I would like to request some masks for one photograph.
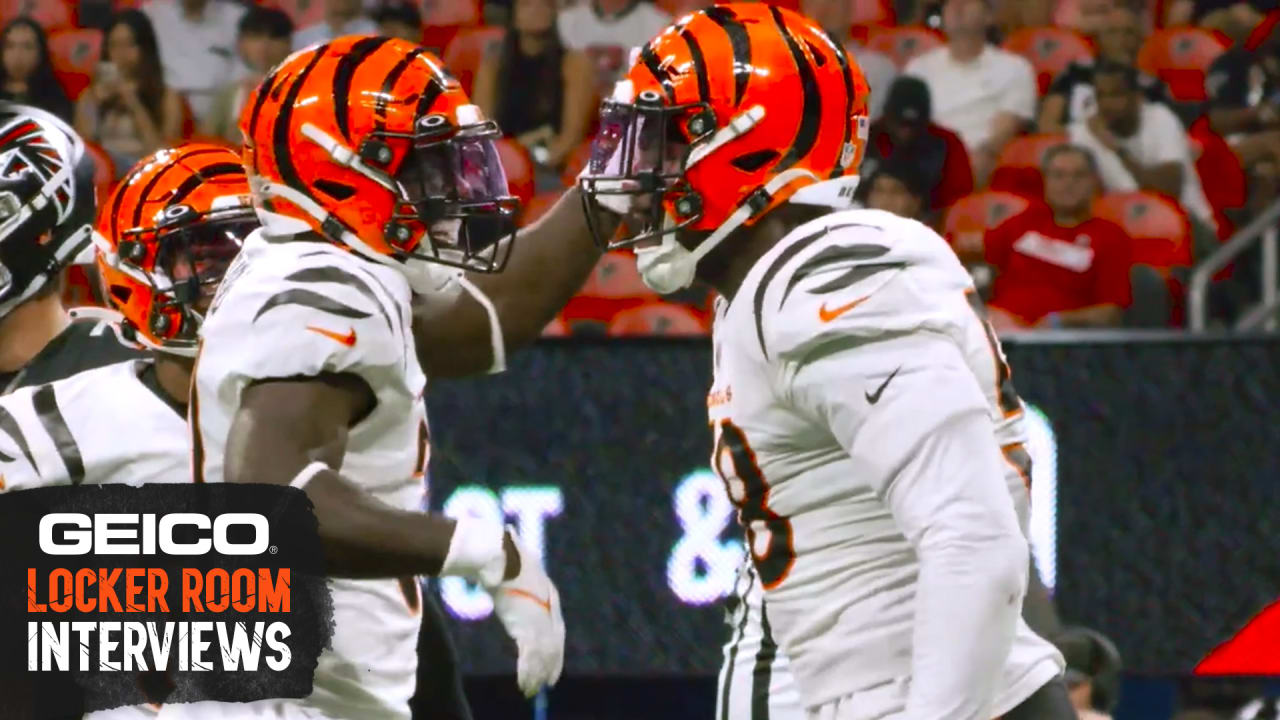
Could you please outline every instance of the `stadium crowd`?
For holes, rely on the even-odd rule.
[[[860,196],[865,204],[918,218],[943,232],[978,280],[1000,329],[1181,326],[1189,271],[1272,202],[1280,173],[1280,4],[1272,0],[791,0],[786,2],[816,19],[855,55],[872,88],[871,121]],[[2,10],[0,96],[40,106],[72,121],[96,152],[102,193],[137,159],[178,139],[196,137],[237,145],[235,119],[250,89],[292,50],[343,34],[378,33],[415,40],[439,52],[477,102],[508,134],[502,157],[527,221],[543,212],[586,163],[597,98],[607,94],[632,49],[701,0],[489,1],[309,0],[13,0]],[[704,334],[710,307],[703,291],[661,299],[641,284],[629,257],[609,255],[547,334]],[[1229,323],[1259,298],[1256,251],[1214,276],[1211,317]],[[76,276],[69,291],[82,303],[92,293]]]

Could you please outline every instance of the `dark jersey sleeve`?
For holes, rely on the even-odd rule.
[[[113,332],[106,324],[96,321],[83,320],[74,321],[21,370],[6,377],[0,375],[0,395],[22,388],[46,384],[69,377],[83,371],[132,359],[146,357],[143,352],[126,347],[117,340]]]

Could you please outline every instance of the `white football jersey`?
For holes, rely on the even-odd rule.
[[[913,620],[918,559],[883,498],[893,477],[921,442],[951,417],[983,412],[993,420],[992,448],[1022,441],[1021,421],[999,406],[1003,357],[972,304],[972,281],[945,241],[921,224],[878,210],[853,210],[831,214],[796,228],[756,263],[730,302],[719,300],[713,331],[715,374],[707,405],[715,436],[712,463],[739,509],[774,633],[788,658],[806,708],[875,687],[878,707],[866,707],[868,718],[901,712],[911,678]],[[1020,622],[995,706],[999,713],[1010,709],[1063,670],[1060,654]],[[856,428],[853,452],[845,449],[822,410],[838,406]],[[1026,490],[1018,470],[1009,464],[1004,474],[1025,531]],[[876,404],[895,393],[894,384],[918,389],[900,401]],[[850,377],[866,380],[860,391],[847,392]]]
[[[210,314],[202,326],[191,401],[193,469],[197,481],[222,482],[227,438],[243,389],[258,380],[347,372],[363,378],[377,399],[373,410],[350,429],[340,472],[379,501],[404,510],[418,510],[422,499],[422,472],[426,457],[425,411],[422,398],[426,380],[415,355],[411,329],[410,288],[399,271],[360,258],[336,246],[318,242],[266,240],[259,232],[250,235],[223,281]],[[409,718],[408,703],[415,689],[416,649],[421,597],[415,579],[350,580],[330,579],[335,626],[331,650],[322,654],[314,676],[314,693],[305,699],[236,706],[246,717],[283,712],[309,717],[317,711],[336,718]],[[200,704],[166,707],[161,717],[218,717],[226,709]]]
[[[0,491],[61,485],[121,483],[136,486],[146,483],[189,482],[188,432],[185,417],[145,386],[139,376],[151,361],[131,360],[90,370],[47,384],[25,388],[0,398]]]

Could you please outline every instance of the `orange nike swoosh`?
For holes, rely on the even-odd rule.
[[[869,295],[832,309],[828,309],[825,302],[821,305],[818,311],[819,318],[822,323],[828,323],[852,309],[869,298]]]
[[[347,334],[341,334],[324,328],[313,326],[306,326],[306,329],[322,335],[348,347],[352,347],[356,344],[357,336],[355,329],[351,328]]]
[[[528,599],[543,608],[550,613],[551,611],[551,605],[549,599],[543,599],[527,591],[514,588],[507,588],[505,592]]]

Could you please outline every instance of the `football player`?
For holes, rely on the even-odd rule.
[[[0,399],[0,473],[6,490],[84,483],[189,483],[187,401],[198,327],[220,279],[248,233],[259,225],[249,198],[248,183],[237,154],[223,147],[193,143],[153,153],[129,171],[103,206],[93,233],[98,269],[111,310],[91,313],[114,330],[105,336],[126,347],[150,349],[149,356],[87,370],[58,381],[21,389]],[[144,704],[89,713],[89,720],[124,720],[156,716],[158,705]],[[128,408],[129,423],[147,432],[103,434],[102,428],[119,426],[121,408]],[[143,674],[140,685],[147,688],[154,676]]]
[[[839,210],[850,207],[866,134],[867,82],[840,45],[799,14],[763,4],[729,3],[690,14],[646,44],[602,111],[601,126],[582,188],[595,202],[633,213],[627,224],[639,232],[618,242],[607,227],[597,237],[605,247],[634,247],[644,282],[660,293],[676,292],[700,278],[720,292],[713,329],[714,383],[708,402],[714,433],[713,463],[740,515],[753,567],[740,578],[737,637],[760,651],[739,668],[732,645],[721,686],[721,718],[771,717],[770,695],[780,698],[780,717],[843,720],[899,717],[917,720],[1073,717],[1061,680],[1062,656],[1018,619],[1027,580],[1028,548],[1014,503],[1025,504],[1024,451],[996,441],[1019,432],[1008,425],[1021,411],[998,343],[979,314],[971,281],[945,242],[921,223],[875,210]]]
[[[0,394],[23,387],[47,383],[93,367],[114,363],[139,354],[120,345],[100,323],[72,322],[60,298],[62,271],[88,248],[95,207],[92,160],[78,135],[59,118],[33,107],[0,101]]]
[[[540,221],[516,234],[513,221],[517,203],[509,194],[495,143],[501,135],[432,54],[400,39],[347,36],[297,52],[276,68],[249,99],[241,119],[246,166],[263,230],[247,240],[204,323],[191,404],[195,480],[287,484],[304,489],[314,506],[332,580],[335,622],[332,650],[321,656],[311,697],[237,706],[243,715],[406,718],[413,688],[420,597],[415,575],[458,575],[478,582],[492,593],[496,613],[516,642],[518,686],[529,696],[558,679],[563,661],[564,630],[557,593],[535,556],[504,528],[470,517],[455,519],[417,511],[428,436],[422,400],[427,375],[459,375],[503,369],[507,349],[532,340],[581,283],[598,257],[577,190],[571,190]],[[166,705],[162,718],[222,717],[218,704]],[[602,216],[597,222],[616,226],[617,218]]]

